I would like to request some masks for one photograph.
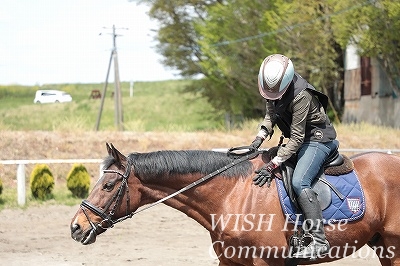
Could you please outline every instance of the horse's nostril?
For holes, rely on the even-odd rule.
[[[80,228],[79,224],[75,224],[77,223],[71,225],[71,232],[73,233],[80,229]]]

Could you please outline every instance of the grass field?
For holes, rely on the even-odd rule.
[[[123,110],[124,129],[130,131],[191,131],[217,129],[222,129],[224,125],[223,113],[216,111],[203,99],[194,95],[183,92],[184,85],[191,81],[175,80],[173,81],[151,82],[138,82],[134,84],[133,97],[130,97],[129,84],[125,82],[121,83]],[[88,99],[92,89],[103,90],[103,84],[67,84],[63,85],[45,85],[40,89],[56,89],[63,90],[71,94],[74,102],[59,104],[33,104],[35,92],[40,87],[8,86],[0,86],[0,130],[41,130],[52,131],[59,130],[63,131],[74,130],[94,130],[100,108],[100,99]],[[108,84],[107,93],[100,123],[100,130],[115,130],[114,107],[114,100],[111,95],[114,89],[114,84]]]
[[[43,89],[59,89],[69,92],[74,99],[72,103],[56,104],[33,104],[33,98],[38,87],[0,86],[0,156],[0,160],[23,159],[74,159],[103,158],[106,154],[104,142],[112,142],[125,154],[136,151],[141,152],[170,149],[198,149],[227,148],[250,144],[258,130],[258,123],[263,119],[244,121],[240,128],[225,129],[224,113],[214,109],[203,99],[191,94],[183,93],[183,87],[188,81],[165,81],[161,82],[135,82],[133,98],[129,97],[129,83],[122,83],[124,120],[125,131],[118,132],[114,124],[114,103],[111,95],[113,84],[109,85],[99,132],[94,131],[100,104],[100,100],[88,99],[92,89],[102,90],[103,84],[85,84],[44,86]],[[341,149],[355,148],[363,149],[400,149],[400,130],[392,128],[362,124],[335,124],[338,133]],[[71,193],[66,189],[66,175],[70,169],[71,165],[49,165],[56,179],[54,198],[47,203],[76,205],[81,200],[72,197]],[[3,182],[4,189],[0,199],[0,208],[16,207],[16,165],[6,166],[0,165],[0,178]],[[98,165],[86,165],[92,177],[92,184],[98,177]],[[270,147],[276,145],[279,139],[279,129],[272,139],[264,143],[263,147]],[[29,198],[27,206],[43,204]],[[27,166],[26,175],[28,179],[33,166]],[[30,195],[29,180],[27,180],[27,195]]]

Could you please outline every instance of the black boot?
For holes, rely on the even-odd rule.
[[[307,223],[306,225],[313,237],[313,239],[309,245],[301,247],[301,249],[297,252],[292,255],[294,258],[305,259],[316,259],[317,257],[321,257],[329,252],[330,246],[326,239],[324,231],[324,227],[322,217],[322,212],[316,193],[311,189],[307,188],[302,190],[297,200],[299,204],[303,211],[304,219]]]

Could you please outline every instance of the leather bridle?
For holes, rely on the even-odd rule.
[[[111,199],[106,205],[103,209],[95,206],[86,199],[81,202],[80,207],[88,220],[93,230],[97,231],[98,228],[105,229],[112,228],[115,224],[124,220],[131,217],[129,212],[130,206],[129,188],[128,184],[128,180],[131,170],[131,164],[128,159],[128,161],[124,175],[120,172],[115,170],[103,170],[103,173],[114,173],[122,177],[121,183],[119,187]],[[113,218],[115,214],[116,210],[123,200],[123,195],[125,191],[126,197],[126,215],[118,219]],[[103,220],[96,225],[91,221],[86,211],[86,208],[92,212],[102,218]],[[112,203],[114,205],[111,207]]]

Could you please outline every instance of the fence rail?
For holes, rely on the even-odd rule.
[[[26,180],[25,165],[34,164],[66,164],[70,163],[95,164],[99,164],[99,171],[101,171],[101,164],[103,160],[99,159],[39,159],[37,160],[0,160],[0,164],[7,165],[17,165],[17,197],[18,205],[22,206],[26,204],[26,185],[25,187]]]
[[[379,152],[391,154],[400,153],[400,149],[363,149],[351,148],[343,149],[339,148],[339,152],[344,153],[348,152],[352,153],[356,153],[375,152]],[[227,152],[228,150],[228,148],[214,148],[213,151],[222,152]]]
[[[23,165],[30,164],[51,164],[70,163],[100,163],[103,161],[100,159],[39,159],[37,160],[0,160],[0,164],[7,165],[14,165],[25,164]]]
[[[26,191],[25,184],[26,180],[25,175],[25,165],[32,164],[61,164],[66,163],[99,164],[99,171],[101,175],[101,164],[103,160],[99,159],[39,159],[37,160],[0,160],[0,164],[5,165],[17,165],[17,184],[18,204],[22,206],[26,204]],[[357,149],[349,148],[347,149],[339,149],[340,152],[362,153],[365,152],[381,152],[391,154],[396,153],[400,153],[400,149]],[[227,152],[228,148],[216,148],[212,151]]]
[[[339,152],[349,152],[356,153],[373,152],[381,152],[390,154],[399,153],[400,153],[400,149],[354,149],[356,148],[340,149],[339,147]]]

